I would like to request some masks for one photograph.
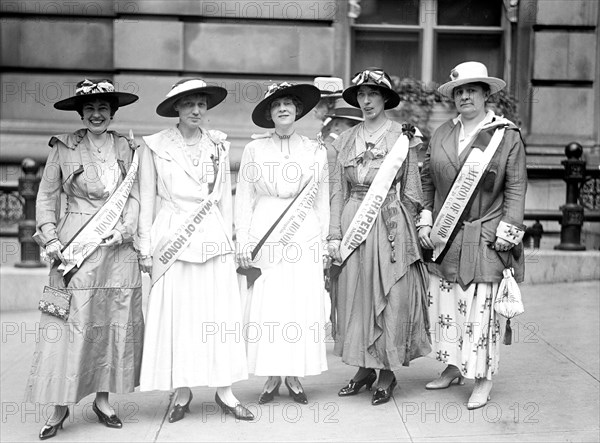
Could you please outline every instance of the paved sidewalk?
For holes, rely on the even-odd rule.
[[[424,383],[436,377],[443,368],[442,364],[430,358],[418,359],[408,368],[396,372],[398,382],[393,401],[377,407],[371,406],[369,394],[363,391],[355,397],[339,398],[336,392],[354,375],[355,369],[347,366],[331,353],[332,344],[328,344],[329,370],[320,376],[305,378],[303,383],[309,399],[309,405],[299,405],[291,401],[284,387],[274,403],[259,406],[256,401],[265,379],[256,377],[234,385],[235,394],[259,417],[255,422],[238,422],[232,416],[223,416],[214,402],[214,389],[195,388],[191,411],[182,421],[170,425],[166,419],[170,398],[169,392],[135,393],[128,395],[111,395],[111,402],[124,422],[122,430],[109,429],[99,424],[91,408],[92,394],[71,410],[71,415],[53,442],[70,441],[220,441],[285,441],[289,442],[312,441],[432,441],[588,441],[600,441],[600,367],[599,354],[600,336],[599,281],[522,286],[526,312],[514,321],[514,343],[501,349],[500,373],[495,377],[491,403],[481,409],[469,412],[465,407],[473,382],[439,391],[425,391]],[[1,442],[38,441],[37,434],[51,409],[22,403],[23,393],[37,336],[36,323],[39,316],[37,311],[0,312],[1,332]]]

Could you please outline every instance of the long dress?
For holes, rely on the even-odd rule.
[[[392,370],[408,365],[411,360],[428,354],[431,349],[428,336],[428,320],[426,306],[428,275],[421,258],[415,226],[415,217],[421,207],[422,196],[415,149],[421,141],[416,137],[411,143],[407,157],[399,170],[373,227],[364,242],[347,258],[337,282],[335,355],[341,356],[346,364],[362,367]],[[387,154],[401,134],[401,125],[391,121],[389,129],[370,152],[372,158],[365,154],[362,123],[346,131],[334,142],[340,151],[333,184],[331,212],[330,239],[342,239]],[[392,262],[392,247],[388,235],[393,236],[395,247],[395,262]]]
[[[141,278],[132,239],[137,227],[139,208],[139,188],[135,184],[116,228],[125,239],[121,245],[99,248],[85,260],[69,282],[68,288],[72,294],[69,317],[67,321],[42,313],[39,328],[41,340],[37,342],[26,390],[26,401],[45,403],[65,404],[76,403],[89,394],[97,392],[130,393],[139,383],[144,324],[142,310]],[[104,159],[97,158],[84,129],[72,133],[53,136],[50,141],[51,149],[37,195],[36,220],[40,242],[44,244],[56,237],[65,245],[105,202],[112,191],[120,184],[133,157],[133,153],[126,138],[111,131],[109,135],[117,148]],[[56,264],[50,269],[49,286],[66,288],[62,275]],[[58,221],[61,189],[66,195],[66,213]]]
[[[246,294],[245,325],[249,371],[255,375],[272,376],[306,376],[319,374],[327,369],[326,354],[326,316],[322,256],[329,220],[328,185],[326,179],[326,151],[304,136],[302,148],[284,155],[269,136],[252,141],[245,147],[239,171],[235,207],[236,238],[241,245],[256,244],[309,180],[314,176],[321,181],[313,207],[286,248],[267,242],[257,257],[256,266],[261,268],[262,274]],[[246,292],[246,284],[244,278],[240,287]]]
[[[179,387],[205,386],[216,387],[229,386],[237,381],[247,379],[246,355],[242,333],[242,310],[235,270],[231,237],[232,225],[232,203],[228,153],[229,144],[221,131],[203,131],[198,147],[188,150],[178,129],[170,128],[144,138],[140,177],[141,201],[139,232],[141,254],[151,255],[163,235],[178,227],[202,200],[207,198],[216,183],[218,167],[224,167],[220,200],[190,239],[189,245],[169,269],[152,287],[149,298],[140,385],[140,390],[168,390]],[[156,196],[157,210],[154,218]]]
[[[432,357],[441,362],[457,366],[466,378],[491,378],[498,371],[500,356],[501,331],[500,320],[493,307],[504,265],[488,245],[494,242],[498,234],[502,236],[498,229],[501,222],[524,231],[523,218],[527,181],[525,151],[517,128],[510,123],[483,179],[479,192],[475,197],[461,226],[440,263],[427,263],[431,276],[429,291],[429,311],[433,344]],[[459,153],[461,127],[460,118],[448,121],[437,129],[432,138],[425,160],[422,173],[422,183],[425,205],[430,224],[437,216],[463,163],[472,149],[484,149],[488,145],[474,146],[475,142],[462,141],[464,149]],[[524,276],[523,248],[517,245],[510,254],[515,253],[518,257],[512,258],[516,281],[522,281]],[[489,110],[483,123],[493,122],[497,117]],[[508,253],[503,253],[503,260],[509,260]]]

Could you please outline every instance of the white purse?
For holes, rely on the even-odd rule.
[[[503,343],[509,346],[512,342],[512,331],[510,321],[515,316],[523,313],[524,309],[521,292],[514,277],[514,269],[505,262],[499,254],[498,255],[505,268],[503,271],[503,278],[499,285],[498,290],[494,304],[494,311],[503,316],[507,319]]]

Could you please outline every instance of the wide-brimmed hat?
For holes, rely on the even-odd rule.
[[[344,87],[343,89],[343,81],[341,78],[333,77],[316,77],[314,80],[314,86],[318,88],[320,92],[322,98],[341,98]]]
[[[123,92],[117,92],[112,81],[108,79],[87,79],[87,78],[77,83],[76,88],[75,95],[71,97],[55,102],[54,107],[59,110],[72,111],[80,111],[83,103],[91,100],[100,99],[111,101],[116,100],[118,107],[126,106],[137,101],[139,97],[135,94]]]
[[[504,88],[506,84],[503,80],[493,77],[489,77],[487,68],[484,64],[479,62],[469,61],[457,65],[450,73],[450,81],[441,85],[438,90],[441,94],[452,99],[453,90],[458,86],[469,83],[482,82],[489,85],[491,94],[496,93]]]
[[[357,95],[358,91],[361,86],[368,86],[378,88],[386,99],[384,109],[391,109],[396,107],[400,102],[400,97],[392,88],[392,82],[390,77],[381,68],[368,68],[356,74],[352,80],[353,85],[347,88],[343,92],[343,98],[351,105],[357,108],[360,107],[357,100]]]
[[[167,94],[165,100],[158,105],[156,111],[158,115],[165,117],[178,117],[179,113],[174,108],[175,103],[183,96],[194,94],[201,94],[207,96],[207,109],[211,109],[223,101],[227,95],[227,89],[217,86],[209,86],[204,80],[197,78],[183,79],[173,85],[172,89]]]
[[[320,99],[320,93],[318,88],[309,84],[293,84],[286,82],[278,83],[274,83],[268,88],[262,101],[258,103],[252,113],[252,120],[257,126],[265,128],[274,128],[274,122],[267,118],[267,112],[270,110],[271,104],[274,100],[281,97],[290,96],[296,97],[303,105],[302,112],[297,112],[296,116],[296,120],[300,119],[314,108]]]
[[[351,106],[344,100],[341,98],[336,100],[333,111],[325,116],[331,119],[336,118],[345,118],[351,120],[360,121],[364,121],[364,117],[361,110]]]

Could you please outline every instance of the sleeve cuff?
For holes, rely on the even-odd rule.
[[[511,224],[504,221],[500,221],[496,231],[496,236],[512,244],[517,245],[522,241],[525,231],[525,225],[519,224]]]
[[[342,236],[343,235],[335,233],[337,234],[329,234],[326,239],[328,241],[336,240],[340,241],[342,240]]]
[[[417,227],[426,226],[433,226],[433,222],[432,213],[430,210],[424,209],[419,213],[419,218],[416,225]]]
[[[133,239],[132,235],[131,235],[123,224],[122,222],[118,222],[114,229],[118,230],[121,233],[123,240],[124,243],[132,241]]]

